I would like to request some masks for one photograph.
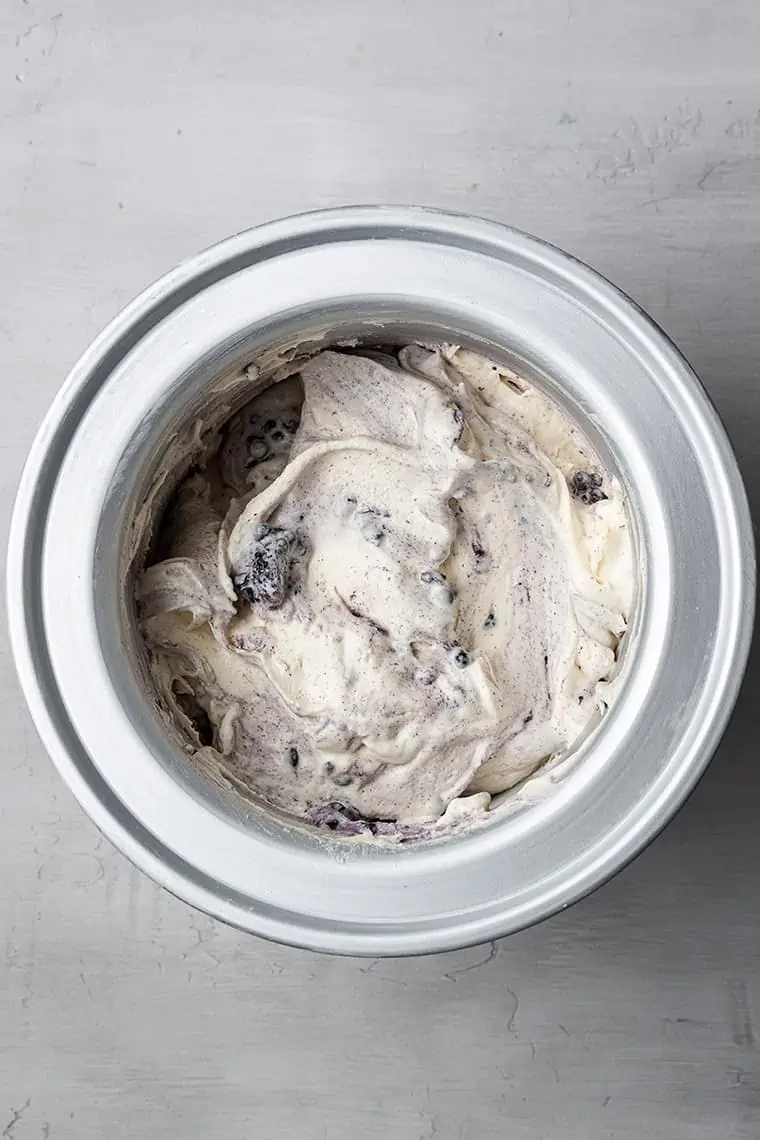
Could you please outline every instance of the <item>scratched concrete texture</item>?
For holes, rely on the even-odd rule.
[[[516,0],[364,0],[199,0],[163,5],[141,0],[4,0],[0,14],[0,349],[0,524],[5,528],[24,453],[67,368],[104,323],[150,280],[209,243],[274,215],[347,202],[416,202],[472,211],[534,231],[589,261],[643,304],[688,353],[725,418],[757,508],[760,428],[760,8],[755,0],[548,0],[530,5]],[[757,872],[760,862],[757,667],[711,770],[678,818],[632,867],[561,917],[491,946],[419,960],[345,961],[268,945],[202,917],[152,885],[101,838],[61,783],[36,739],[3,644],[0,659],[2,791],[0,795],[0,1137],[16,1140],[255,1138],[440,1140],[756,1140],[760,1134],[760,911]]]

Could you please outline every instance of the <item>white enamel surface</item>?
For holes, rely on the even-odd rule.
[[[214,914],[276,938],[337,950],[374,953],[428,950],[494,937],[562,906],[613,871],[659,828],[699,774],[718,736],[746,645],[748,531],[744,505],[723,435],[697,384],[667,342],[611,288],[555,251],[520,235],[475,221],[389,209],[296,219],[244,235],[202,256],[201,264],[228,259],[250,245],[268,250],[281,235],[296,233],[302,248],[271,256],[206,288],[165,317],[113,370],[81,416],[65,453],[49,508],[41,570],[45,637],[59,691],[84,749],[128,813],[165,846],[161,855],[111,810],[61,742],[34,697],[36,676],[25,658],[23,612],[16,609],[14,632],[19,656],[47,743],[87,809],[125,851],[177,893]],[[630,491],[643,571],[638,627],[625,666],[622,692],[598,732],[581,747],[582,761],[521,811],[462,841],[390,854],[319,847],[255,820],[241,828],[176,782],[145,738],[145,724],[124,712],[117,675],[124,655],[114,617],[118,535],[102,534],[96,561],[93,552],[105,502],[120,503],[123,455],[135,469],[164,408],[179,409],[193,386],[186,376],[196,360],[295,311],[318,313],[335,304],[360,316],[390,301],[408,313],[438,311],[458,327],[510,346],[562,380],[562,395],[607,441]],[[24,507],[60,404],[35,448],[21,494],[11,559],[11,596],[20,597],[19,567],[25,526],[41,522]],[[340,239],[351,226],[385,228],[383,240],[335,240],[308,245],[324,226]],[[127,310],[91,352],[103,352],[135,315]],[[86,376],[92,357],[81,362],[68,382],[70,400]],[[673,653],[683,664],[676,675],[666,667]],[[706,567],[699,577],[690,568],[698,557]],[[415,224],[429,240],[414,240]]]

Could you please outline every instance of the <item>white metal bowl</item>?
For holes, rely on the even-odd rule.
[[[93,820],[130,859],[175,894],[224,921],[274,939],[334,952],[380,955],[435,951],[491,939],[537,921],[590,891],[637,853],[669,819],[702,773],[730,715],[746,660],[754,613],[754,551],[744,488],[722,426],[694,374],[667,338],[632,302],[583,264],[530,236],[480,220],[409,208],[367,206],[281,220],[239,235],[207,251],[153,285],[114,320],[75,366],[36,437],[20,486],[12,525],[8,567],[10,628],[18,670],[37,727],[60,772]],[[198,412],[237,398],[228,380],[243,364],[299,342],[327,343],[352,336],[374,340],[444,339],[467,344],[524,371],[568,408],[620,475],[626,488],[642,574],[617,700],[565,769],[537,778],[485,827],[444,840],[388,850],[324,839],[224,797],[199,774],[167,734],[144,690],[130,576],[124,570],[130,528],[161,454]]]

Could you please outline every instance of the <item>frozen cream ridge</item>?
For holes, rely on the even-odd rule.
[[[492,796],[517,785],[550,757],[568,750],[602,710],[635,587],[632,548],[621,487],[565,412],[513,372],[463,348],[409,346],[396,350],[345,349],[320,351],[254,398],[232,417],[176,489],[160,521],[149,564],[137,581],[140,621],[160,702],[204,768],[212,769],[244,795],[341,834],[398,839],[421,837],[489,810]]]

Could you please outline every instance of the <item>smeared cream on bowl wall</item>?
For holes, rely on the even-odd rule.
[[[203,766],[252,798],[339,834],[400,840],[425,836],[488,811],[492,796],[513,787],[547,760],[571,748],[602,709],[635,589],[632,548],[621,487],[571,420],[541,392],[508,369],[463,348],[410,345],[399,350],[326,349],[276,372],[276,383],[259,392],[218,431],[208,433],[160,519],[147,568],[138,579],[139,612],[153,679],[167,712]],[[172,479],[166,463],[158,479]]]

